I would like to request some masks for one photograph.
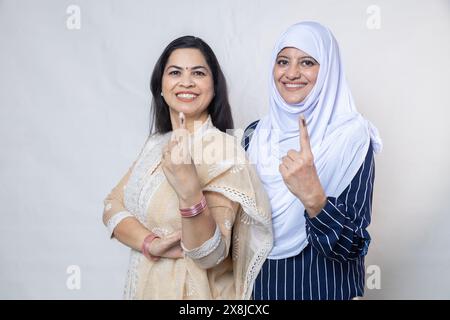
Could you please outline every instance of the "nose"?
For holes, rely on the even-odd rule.
[[[181,77],[179,85],[186,88],[193,87],[195,84],[191,77],[189,73],[188,73],[186,74],[185,74]]]
[[[291,64],[286,71],[285,75],[289,80],[293,80],[297,79],[301,77],[301,71],[298,65],[292,64]]]

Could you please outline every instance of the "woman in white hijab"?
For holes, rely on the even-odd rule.
[[[329,29],[316,22],[301,22],[290,27],[280,38],[274,48],[270,70],[270,113],[247,128],[244,141],[251,162],[256,164],[258,173],[270,198],[274,236],[274,246],[255,282],[253,299],[349,299],[363,295],[365,275],[364,259],[371,239],[366,229],[370,222],[374,173],[374,152],[380,152],[382,145],[377,129],[357,112],[351,93],[345,78],[337,42]]]

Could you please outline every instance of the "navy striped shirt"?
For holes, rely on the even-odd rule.
[[[309,243],[301,253],[296,256],[277,260],[266,260],[254,284],[253,299],[258,300],[274,299],[289,300],[332,299],[336,300],[349,299],[358,296],[364,296],[365,274],[364,258],[367,252],[370,241],[370,236],[366,229],[370,224],[374,176],[374,158],[371,144],[364,162],[350,184],[338,198],[328,197],[326,205],[316,217],[310,218],[305,211],[307,237]],[[242,143],[246,151],[258,121],[251,124],[245,131]]]

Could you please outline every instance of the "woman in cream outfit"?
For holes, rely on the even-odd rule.
[[[111,235],[132,249],[125,291],[125,299],[250,299],[255,278],[272,247],[270,204],[254,168],[249,165],[244,151],[234,137],[225,133],[225,129],[231,129],[233,125],[227,94],[225,79],[215,56],[209,46],[199,38],[187,36],[175,40],[167,46],[156,64],[152,77],[151,86],[153,97],[153,133],[146,141],[137,159],[122,179],[106,198],[103,220]],[[190,212],[200,206],[201,212],[187,217],[180,215],[180,209]]]

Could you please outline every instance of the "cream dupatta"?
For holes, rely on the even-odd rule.
[[[206,270],[199,267],[187,256],[181,259],[161,259],[155,262],[147,260],[140,252],[132,250],[125,290],[125,299],[250,299],[255,278],[273,246],[270,203],[253,166],[248,163],[244,151],[234,137],[223,133],[214,127],[209,119],[191,137],[191,152],[204,193],[217,193],[238,204],[237,210],[226,209],[224,214],[213,215],[220,230],[227,243],[230,254],[215,266]],[[178,212],[178,200],[175,193],[168,183],[160,166],[162,148],[168,143],[171,133],[154,135],[149,138],[134,165],[122,182],[124,210],[132,214],[144,225],[158,235],[163,236],[181,228],[181,219]],[[207,203],[210,208],[221,207],[212,201]]]

